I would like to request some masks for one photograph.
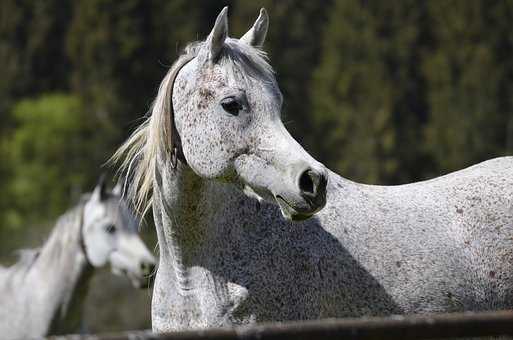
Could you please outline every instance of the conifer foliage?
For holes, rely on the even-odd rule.
[[[252,25],[260,7],[266,7],[271,17],[270,28],[265,46],[285,97],[283,119],[290,131],[314,156],[345,177],[370,183],[393,184],[425,179],[493,157],[513,153],[513,137],[513,6],[513,1],[490,2],[483,0],[454,1],[436,0],[425,2],[406,0],[398,2],[357,0],[301,1],[246,1],[124,0],[80,0],[68,2],[53,0],[3,0],[0,5],[0,62],[2,66],[0,81],[0,185],[0,228],[27,223],[30,219],[47,220],[66,207],[74,192],[92,187],[99,171],[99,167],[140,121],[146,112],[167,69],[187,42],[205,37],[221,7],[230,5],[230,36],[239,37]],[[90,157],[91,166],[69,166],[82,157]],[[50,169],[43,186],[35,169]],[[73,147],[65,145],[72,134],[92,138],[77,138]],[[47,198],[42,191],[53,187],[59,194]],[[53,157],[60,153],[69,158],[68,162]],[[23,170],[23,164],[30,164],[33,170]]]

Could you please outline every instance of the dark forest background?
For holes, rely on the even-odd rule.
[[[494,157],[513,154],[513,1],[458,0],[400,1],[343,0],[339,1],[295,1],[73,0],[0,0],[0,256],[5,257],[18,247],[38,245],[44,241],[53,220],[73,204],[81,193],[92,189],[105,161],[139,123],[147,111],[167,70],[186,43],[206,37],[220,9],[225,5],[230,5],[230,36],[239,37],[253,24],[260,7],[266,7],[270,15],[270,29],[265,47],[284,95],[284,122],[295,138],[315,157],[346,178],[373,184],[398,184],[430,178]],[[133,292],[123,280],[113,280],[105,273],[95,286],[108,287],[91,293],[88,328],[92,331],[148,327],[150,292]],[[105,306],[106,293],[113,302]],[[151,227],[145,231],[151,239]]]

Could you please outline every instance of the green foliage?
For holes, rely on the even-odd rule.
[[[316,126],[317,142],[316,149],[330,166],[349,178],[356,178],[374,182],[391,175],[397,170],[397,161],[392,158],[391,154],[396,142],[396,136],[393,129],[392,122],[395,97],[395,93],[385,59],[388,47],[379,35],[379,24],[369,8],[359,5],[357,1],[339,1],[331,12],[322,47],[322,62],[317,68],[312,89],[314,126]]]
[[[425,58],[423,66],[428,86],[427,90],[431,115],[426,130],[426,148],[433,156],[438,168],[443,171],[451,171],[495,156],[504,155],[512,151],[513,106],[511,101],[512,87],[512,62],[511,58],[512,36],[511,29],[503,25],[513,19],[513,7],[505,1],[492,4],[481,1],[467,1],[469,2],[441,3],[429,5],[433,37],[437,43],[433,48],[429,58]],[[511,57],[505,58],[505,52]]]
[[[146,111],[167,68],[187,42],[206,37],[221,6],[230,5],[230,23],[232,36],[239,37],[252,25],[260,6],[266,6],[272,19],[265,47],[277,72],[277,77],[285,98],[283,113],[285,123],[295,137],[320,160],[343,175],[356,180],[382,184],[414,181],[466,166],[491,157],[511,153],[513,146],[513,35],[510,24],[513,20],[513,1],[490,3],[483,0],[418,2],[411,0],[392,2],[353,0],[314,2],[282,1],[264,1],[258,4],[244,1],[201,1],[194,4],[184,0],[143,1],[81,0],[65,4],[55,0],[46,0],[38,2],[5,0],[1,3],[0,61],[4,67],[0,83],[0,111],[2,115],[0,155],[6,156],[5,135],[20,135],[26,121],[8,114],[16,102],[41,93],[58,91],[72,94],[94,125],[101,127],[102,153],[88,153],[90,167],[80,175],[90,181],[98,166],[132,130]],[[0,186],[11,181],[16,192],[27,196],[27,202],[40,202],[30,192],[25,175],[19,175],[15,166],[2,161]],[[62,199],[43,207],[50,215],[65,206]],[[51,163],[53,149],[41,147],[38,152],[48,158],[38,164]],[[5,199],[0,199],[0,207],[10,206],[9,211],[20,209],[20,201],[13,205]],[[62,186],[81,188],[85,180],[77,179]],[[60,178],[60,173],[48,168],[46,172],[52,179]],[[69,153],[95,149],[86,143],[82,149],[69,149]],[[17,158],[20,163],[29,158],[27,153]],[[24,221],[25,211],[15,214]]]
[[[72,21],[67,34],[67,50],[73,67],[72,76],[73,90],[86,100],[85,104],[88,110],[102,116],[105,123],[112,126],[112,133],[120,133],[119,125],[126,126],[146,112],[157,89],[159,80],[163,78],[167,69],[166,65],[171,65],[178,52],[178,46],[182,47],[197,35],[199,23],[199,9],[194,6],[190,7],[186,1],[156,1],[130,0],[121,2],[109,0],[75,1]],[[119,141],[128,134],[125,132],[118,136]]]
[[[0,111],[4,119],[8,109],[19,98],[36,94],[42,91],[51,91],[57,88],[65,89],[68,83],[67,78],[69,72],[67,59],[62,48],[67,26],[68,26],[70,5],[57,0],[32,1],[28,0],[5,0],[0,2],[0,62],[2,66],[2,77],[0,77]]]
[[[6,143],[7,157],[13,178],[9,183],[8,190],[12,204],[11,210],[7,217],[7,225],[14,227],[30,222],[45,221],[58,215],[75,200],[84,190],[88,189],[98,173],[103,156],[98,136],[101,131],[95,123],[95,119],[84,112],[79,99],[74,96],[59,94],[52,94],[33,99],[22,100],[14,107],[13,112],[16,128]]]
[[[143,46],[144,32],[143,18],[137,16],[141,1],[129,1],[119,2],[99,0],[95,1],[76,1],[74,8],[73,19],[69,28],[67,40],[67,47],[73,67],[72,75],[74,88],[82,97],[87,99],[86,104],[90,111],[101,113],[107,123],[114,123],[113,115],[118,113],[130,105],[126,102],[118,98],[126,98],[122,92],[124,88],[139,88],[137,82],[125,83],[125,79],[133,78],[134,74],[133,70],[140,65],[138,61],[138,53]],[[132,96],[132,103],[136,97]]]
[[[409,0],[400,3],[354,0],[318,2],[264,1],[258,4],[244,1],[207,1],[193,4],[184,0],[167,0],[148,1],[81,0],[66,4],[53,0],[37,2],[5,0],[2,4],[0,32],[0,62],[5,65],[0,84],[1,135],[24,135],[18,129],[27,129],[27,121],[7,114],[16,102],[43,92],[53,91],[70,92],[88,118],[81,131],[87,131],[89,123],[100,127],[102,152],[73,157],[91,157],[85,171],[78,171],[85,179],[66,179],[61,189],[67,192],[72,187],[80,188],[96,174],[98,166],[130,132],[147,109],[165,72],[185,43],[206,36],[220,8],[230,4],[230,23],[232,36],[239,37],[251,26],[261,6],[265,6],[271,15],[271,22],[265,49],[269,54],[285,98],[283,113],[285,123],[295,137],[320,160],[346,177],[373,183],[399,183],[417,180],[460,168],[491,157],[506,154],[513,149],[513,57],[513,35],[509,24],[513,19],[513,3],[508,1],[491,4],[482,0],[462,2],[431,1],[426,3]],[[4,198],[0,202],[3,211],[18,211],[15,216],[26,223],[26,211],[21,208],[19,195],[26,196],[26,202],[37,203],[42,194],[28,192],[37,185],[27,182],[40,168],[18,172],[22,162],[30,158],[26,149],[12,165],[2,161],[0,184],[11,181],[17,197],[14,204]],[[48,149],[40,145],[34,160],[41,167],[56,160],[52,143]],[[66,206],[61,192],[56,200],[50,200],[43,206],[50,216]],[[61,173],[51,168],[44,171],[49,177],[45,190],[54,186],[51,180],[60,179]],[[74,148],[66,145],[68,154],[96,148],[86,144]],[[54,121],[55,134],[68,133],[58,128],[56,112],[47,121]],[[0,156],[11,147],[0,137]],[[15,111],[28,104],[22,101]],[[62,121],[64,125],[72,127],[69,121]]]
[[[311,93],[313,104],[315,151],[331,168],[352,179],[374,183],[393,183],[408,182],[434,176],[494,157],[511,153],[513,136],[512,75],[512,33],[505,23],[513,19],[512,2],[489,3],[478,0],[463,2],[432,1],[425,3],[406,1],[399,3],[357,1],[336,1],[323,36],[321,60],[315,69]]]

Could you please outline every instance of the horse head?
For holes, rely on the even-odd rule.
[[[83,247],[88,261],[93,267],[102,267],[110,263],[111,268],[114,274],[124,274],[131,280],[133,285],[138,288],[147,287],[149,278],[155,267],[155,259],[149,251],[139,236],[137,219],[132,214],[122,199],[119,183],[113,191],[107,191],[103,176],[84,207],[82,230]]]
[[[277,203],[284,217],[291,220],[301,220],[311,216],[323,208],[326,202],[327,170],[323,165],[314,159],[296,142],[283,125],[281,115],[283,98],[272,69],[266,60],[265,53],[259,48],[264,44],[269,19],[264,8],[252,27],[241,39],[229,38],[226,6],[218,16],[214,26],[206,40],[189,46],[185,53],[190,56],[172,69],[161,85],[153,114],[170,115],[174,126],[167,127],[184,160],[198,176],[238,184],[248,195]],[[158,102],[164,102],[161,108]]]

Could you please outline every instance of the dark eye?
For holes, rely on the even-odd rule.
[[[110,234],[114,234],[116,231],[116,226],[114,224],[110,224],[105,227],[105,231]]]
[[[221,101],[221,105],[226,112],[232,115],[237,116],[238,116],[240,111],[243,110],[243,106],[234,98],[229,97],[231,98],[226,98]]]

